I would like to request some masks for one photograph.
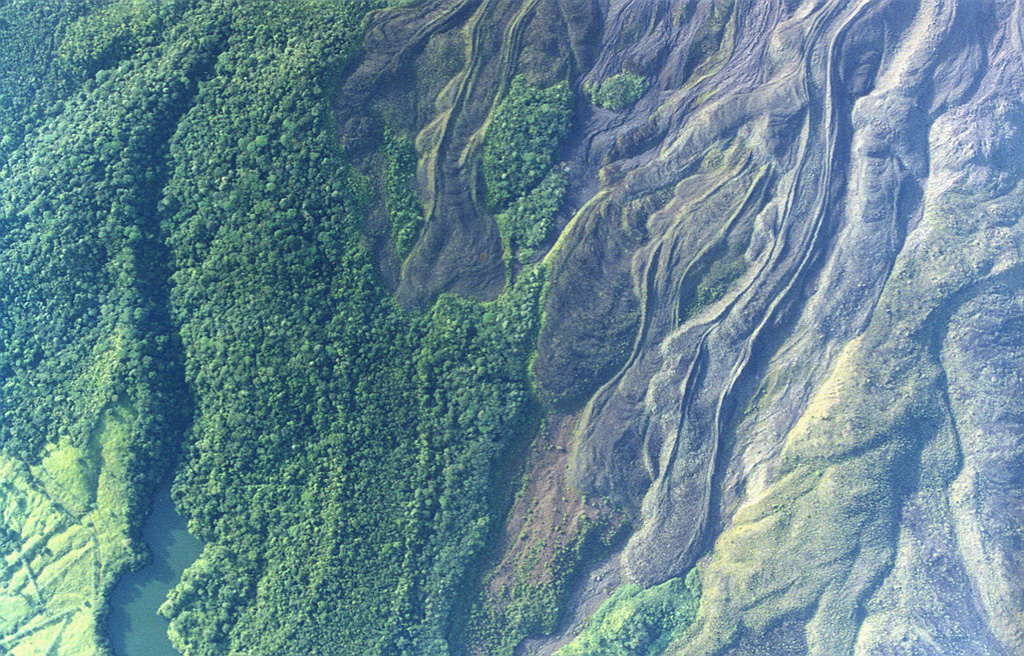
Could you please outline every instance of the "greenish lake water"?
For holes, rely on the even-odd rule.
[[[152,513],[144,524],[142,535],[152,552],[153,561],[142,569],[125,575],[112,591],[108,621],[108,633],[115,656],[180,656],[167,637],[168,621],[157,614],[157,610],[164,601],[168,592],[178,581],[182,573],[201,553],[204,544],[187,532],[185,519],[176,513],[170,495],[170,485],[168,481],[157,490]]]

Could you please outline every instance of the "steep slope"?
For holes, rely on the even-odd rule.
[[[105,597],[118,574],[144,559],[137,528],[157,479],[174,468],[174,501],[207,547],[161,608],[184,654],[583,655],[1024,654],[1024,479],[1021,475],[1024,288],[1022,273],[1024,18],[1015,0],[748,1],[744,0],[223,0],[31,2],[0,1],[0,469],[5,473],[0,504],[0,649],[13,653],[102,654]]]
[[[578,92],[573,134],[561,154],[570,183],[558,238],[544,259],[553,267],[534,370],[553,428],[536,445],[559,448],[566,423],[576,424],[569,458],[527,457],[529,476],[513,511],[492,590],[497,607],[516,608],[504,580],[544,578],[543,567],[522,555],[534,540],[570,542],[562,525],[537,517],[535,507],[584,509],[565,500],[566,489],[605,499],[627,517],[633,529],[611,568],[646,587],[683,575],[700,559],[702,606],[696,625],[667,649],[672,653],[1012,653],[1021,651],[1020,505],[1015,318],[1019,166],[1015,157],[1020,115],[1019,18],[1015,3],[524,2],[444,4],[461,23],[427,21],[434,4],[381,17],[376,32],[404,45],[389,52],[371,37],[364,65],[349,78],[349,87],[370,90],[368,70],[384,88],[424,76],[430,52],[454,38],[465,44],[466,57],[430,108],[438,82],[372,96],[380,108],[416,106],[402,115],[420,150],[419,183],[427,218],[424,234],[398,276],[397,294],[411,305],[436,289],[488,294],[478,283],[495,278],[496,259],[470,264],[461,260],[495,230],[479,197],[489,189],[474,168],[489,127],[483,112],[518,73],[540,88],[567,79]],[[537,485],[531,476],[559,476],[564,461],[569,485]],[[525,650],[546,652],[560,643],[548,639]],[[627,80],[642,81],[608,101]]]

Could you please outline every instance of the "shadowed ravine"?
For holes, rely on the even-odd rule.
[[[989,347],[980,334],[1016,335],[1019,247],[1021,86],[1019,6],[1012,2],[540,2],[427,3],[377,16],[367,41],[369,53],[344,84],[339,107],[413,107],[403,122],[420,150],[418,187],[428,217],[421,239],[395,279],[399,301],[417,307],[445,289],[488,299],[509,274],[498,257],[476,257],[497,247],[497,229],[482,204],[474,158],[494,104],[518,72],[540,87],[567,78],[584,103],[586,86],[625,71],[645,77],[650,89],[621,113],[590,105],[575,114],[572,137],[561,153],[571,189],[556,242],[547,254],[553,273],[534,371],[553,418],[581,410],[566,471],[573,488],[622,507],[634,526],[620,559],[624,578],[648,587],[683,574],[699,560],[704,595],[697,624],[668,650],[680,654],[755,654],[773,642],[790,654],[1007,654],[1021,651],[1021,503],[1019,419],[1012,391],[1020,378],[1018,336]],[[465,60],[436,97],[396,90],[408,76],[422,80],[428,45],[446,39],[465,44]],[[342,124],[359,125],[358,116],[341,109]]]

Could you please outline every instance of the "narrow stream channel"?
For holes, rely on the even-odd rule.
[[[199,557],[204,544],[188,533],[185,519],[176,513],[170,495],[169,479],[157,489],[153,510],[143,526],[142,534],[153,555],[152,563],[139,570],[125,575],[112,591],[108,621],[108,633],[115,656],[180,656],[167,637],[168,621],[157,614],[157,610],[187,567]]]

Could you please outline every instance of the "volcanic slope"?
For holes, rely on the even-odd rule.
[[[551,270],[533,373],[550,427],[526,456],[526,476],[495,563],[494,607],[514,605],[499,581],[555,576],[524,555],[537,539],[568,542],[561,529],[530,507],[573,507],[578,516],[621,517],[631,526],[619,553],[612,538],[602,552],[616,575],[648,589],[699,568],[700,610],[692,626],[672,628],[665,654],[1020,653],[1022,649],[1020,419],[1020,219],[1021,40],[1019,6],[1012,2],[598,2],[564,1],[425,3],[379,15],[369,31],[367,54],[342,91],[343,107],[371,106],[407,131],[420,153],[417,183],[425,214],[422,236],[403,263],[380,255],[400,302],[415,308],[445,289],[485,299],[519,267],[516,257],[479,257],[496,249],[503,224],[480,170],[497,105],[520,74],[538,89],[568,81],[577,99],[570,135],[558,153],[568,181],[555,229],[537,254]],[[582,627],[571,609],[553,638],[524,642],[521,653],[551,653]],[[593,601],[601,577],[576,577],[560,594]],[[559,449],[568,429],[572,442],[561,457],[537,453]],[[541,485],[530,477],[564,476],[565,485]],[[342,125],[364,125],[355,112],[342,111]],[[604,499],[603,510],[563,501]],[[438,66],[439,52],[458,53]]]

